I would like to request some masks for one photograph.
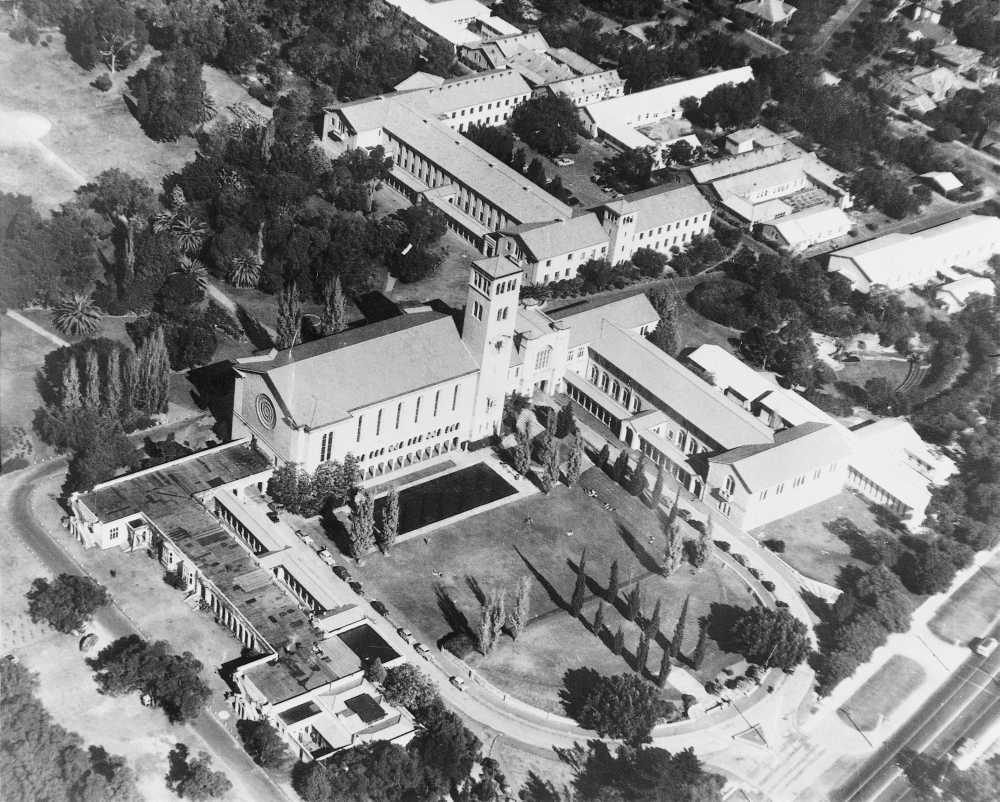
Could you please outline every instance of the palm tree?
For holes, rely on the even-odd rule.
[[[199,259],[185,255],[179,256],[178,268],[173,272],[190,276],[198,285],[202,290],[206,289],[208,282],[208,272],[203,263]]]
[[[74,294],[60,300],[53,308],[53,323],[59,332],[72,336],[90,336],[98,330],[102,316],[99,309],[89,296],[81,294]]]
[[[241,288],[255,288],[259,282],[261,275],[261,263],[251,254],[243,254],[232,259],[229,274],[229,281],[235,286]]]
[[[196,253],[204,243],[208,235],[208,228],[204,221],[185,211],[176,215],[169,227],[169,231],[173,237],[180,251],[184,254]]]

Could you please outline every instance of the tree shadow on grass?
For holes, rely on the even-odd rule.
[[[733,605],[715,602],[710,605],[710,613],[708,627],[708,636],[716,642],[720,650],[728,652],[739,652],[739,643],[733,638],[732,630],[736,621],[743,613],[745,608]]]
[[[617,527],[619,535],[636,557],[641,566],[647,571],[654,573],[660,573],[661,566],[623,523],[619,522]]]
[[[538,582],[546,591],[553,603],[560,609],[569,611],[570,607],[568,603],[542,573],[538,571],[522,552],[514,545],[514,550],[521,559]]]
[[[832,521],[826,522],[822,525],[840,540],[849,546],[851,556],[869,564],[875,564],[879,558],[864,531],[862,530],[848,518],[842,516]]]
[[[486,601],[486,595],[476,578],[471,575],[466,575],[465,579],[466,583],[480,605],[484,605]]]
[[[453,632],[463,633],[472,636],[473,632],[466,616],[458,607],[449,593],[447,588],[440,583],[434,583],[433,587],[438,606],[444,617],[447,624]]]
[[[601,680],[602,675],[594,669],[587,667],[566,670],[563,679],[563,687],[559,693],[560,700],[567,716],[578,721],[588,699]]]
[[[241,305],[237,305],[236,310],[236,316],[246,335],[256,349],[261,350],[265,350],[274,347],[273,341],[266,328]]]

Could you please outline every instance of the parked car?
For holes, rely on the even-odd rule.
[[[558,158],[554,160],[554,164],[560,167],[567,167],[572,165],[576,162],[574,160],[564,156]]]
[[[303,535],[301,538],[302,542],[314,550],[316,550],[316,545],[314,541],[311,537],[307,535]]]
[[[346,582],[351,582],[351,576],[347,570],[342,566],[334,566],[332,570],[335,575],[342,580]]]
[[[370,602],[375,612],[384,617],[388,617],[388,609],[385,604],[376,600]]]
[[[397,633],[402,639],[408,643],[413,643],[413,636],[411,632],[407,629],[402,627],[397,628]]]
[[[335,559],[331,552],[327,548],[323,548],[318,551],[318,555],[322,561],[331,567],[335,565]]]
[[[417,642],[413,644],[415,650],[420,656],[426,660],[430,660],[431,653],[428,647],[426,647],[422,642]]]
[[[364,591],[363,587],[361,583],[356,581],[352,581],[348,583],[351,589],[351,590],[360,596],[364,596]]]
[[[573,195],[569,195],[565,200],[566,203],[571,206],[577,206],[581,204],[580,200],[577,196]]]
[[[452,685],[461,691],[465,691],[465,682],[462,678],[452,675],[449,680]]]
[[[975,653],[984,657],[989,657],[997,649],[998,641],[995,637],[987,637],[979,640],[974,649]]]
[[[277,512],[273,510],[268,510],[267,516],[271,521],[276,523],[280,520],[279,516]]]

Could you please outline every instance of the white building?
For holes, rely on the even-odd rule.
[[[846,235],[852,228],[852,222],[841,208],[827,206],[814,206],[793,214],[778,218],[762,226],[763,235],[792,252],[799,252],[814,246]]]
[[[586,105],[581,111],[581,118],[585,128],[591,136],[604,138],[624,149],[649,147],[655,149],[657,166],[663,164],[664,139],[674,140],[689,129],[679,130],[669,137],[653,138],[642,131],[644,127],[657,125],[669,120],[679,120],[683,115],[682,101],[690,97],[700,99],[719,86],[744,83],[753,79],[752,69],[747,66],[702,76]]]
[[[396,10],[411,19],[417,28],[427,35],[433,35],[447,42],[454,48],[479,41],[485,38],[510,35],[520,33],[519,29],[502,19],[493,15],[489,7],[475,0],[443,0],[439,3],[426,0],[379,0],[385,7]]]
[[[862,292],[869,292],[872,286],[879,285],[892,289],[923,285],[935,279],[941,272],[953,267],[973,268],[987,262],[991,256],[1000,252],[1000,218],[974,214],[912,234],[892,233],[831,253],[828,269],[842,274],[850,281],[853,288]]]
[[[946,311],[951,315],[963,309],[972,295],[982,295],[993,298],[995,294],[995,285],[992,279],[979,276],[965,276],[959,279],[946,283],[936,289],[936,300],[943,305]]]

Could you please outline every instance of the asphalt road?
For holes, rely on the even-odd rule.
[[[59,459],[14,474],[4,480],[6,492],[0,493],[0,499],[6,503],[6,518],[21,541],[55,574],[64,572],[78,574],[86,572],[35,519],[32,514],[30,501],[32,486],[38,480],[65,469],[65,460]],[[266,802],[270,800],[286,800],[287,796],[250,758],[224,727],[209,714],[203,713],[187,726],[203,740],[211,752],[231,773],[238,774],[244,787],[252,791],[252,802]],[[142,630],[113,602],[95,614],[95,620],[117,637],[137,634],[146,637]]]
[[[896,761],[901,752],[908,750],[939,757],[949,752],[956,741],[991,715],[1000,715],[1000,649],[988,658],[972,654],[928,700],[832,797],[840,802],[892,802],[906,797],[910,788]],[[999,626],[992,634],[997,635],[1000,631]]]

